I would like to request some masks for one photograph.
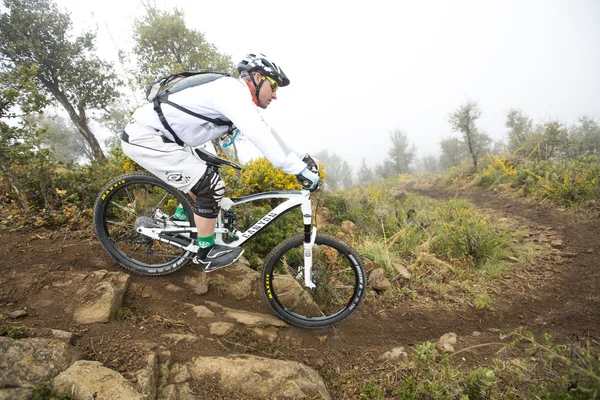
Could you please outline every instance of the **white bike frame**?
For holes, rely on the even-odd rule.
[[[217,217],[215,232],[215,243],[230,247],[239,247],[281,215],[294,208],[300,206],[303,215],[304,231],[304,266],[303,271],[298,271],[297,279],[301,279],[303,273],[305,286],[309,288],[316,288],[312,280],[312,248],[316,239],[317,229],[312,226],[312,214],[309,190],[299,191],[279,191],[262,193],[236,198],[223,198],[221,202],[221,209]],[[223,224],[223,213],[238,205],[264,199],[286,199],[244,232],[234,229],[231,233]],[[196,227],[190,227],[188,222],[169,221],[158,209],[157,214],[153,217],[167,221],[167,228],[154,228],[138,227],[137,232],[163,242],[182,248],[193,253],[197,253],[199,247],[194,243],[184,245],[176,241],[160,235],[165,233],[182,234],[197,233]],[[224,236],[231,234],[238,238],[228,243],[224,243]]]

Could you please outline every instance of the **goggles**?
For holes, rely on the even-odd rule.
[[[276,92],[279,86],[277,81],[272,78],[268,76],[263,76],[262,79],[263,81],[266,80],[269,82],[273,92]]]

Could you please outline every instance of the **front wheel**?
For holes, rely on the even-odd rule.
[[[312,282],[316,285],[315,289],[305,288],[303,271],[304,259],[304,236],[300,235],[289,239],[279,244],[270,254],[263,272],[263,286],[265,297],[275,312],[286,322],[304,328],[325,328],[338,323],[348,317],[358,306],[365,296],[366,283],[364,268],[356,252],[343,242],[331,237],[317,235],[313,249]]]
[[[170,218],[180,203],[189,217],[193,216],[190,198],[182,192],[168,185],[153,175],[144,172],[127,174],[115,179],[104,188],[97,199],[94,212],[94,224],[99,241],[107,252],[126,269],[142,275],[164,275],[175,271],[185,265],[193,254],[183,249],[138,233],[136,229],[140,227],[155,228],[195,227],[193,217],[187,222],[174,222]],[[188,244],[197,237],[196,233],[186,233],[164,235],[166,239]]]

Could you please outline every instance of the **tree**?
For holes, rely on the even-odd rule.
[[[36,74],[36,66],[20,66],[10,70],[5,68],[0,69],[0,184],[5,183],[9,186],[1,189],[5,193],[10,192],[14,193],[15,197],[22,207],[27,208],[27,197],[20,189],[14,178],[14,164],[27,164],[31,159],[36,157],[41,158],[46,156],[45,152],[40,151],[41,144],[37,127],[25,122],[17,112],[28,114],[39,113],[47,104],[46,97],[39,92],[32,79]],[[16,120],[17,122],[8,123],[9,120]]]
[[[139,67],[137,79],[140,84],[145,85],[159,77],[182,71],[210,70],[234,73],[235,67],[230,56],[220,53],[215,46],[207,41],[203,33],[187,27],[184,18],[184,12],[176,8],[169,12],[160,10],[153,6],[146,5],[145,15],[134,22],[134,51],[137,57]]]
[[[69,14],[61,12],[51,0],[3,0],[7,11],[0,15],[0,54],[4,57],[2,68],[9,71],[35,70],[34,82],[38,91],[57,102],[65,109],[78,130],[88,143],[95,158],[99,160],[106,160],[97,140],[88,125],[88,111],[95,109],[104,109],[120,95],[116,88],[121,84],[110,63],[101,60],[93,54],[94,48],[95,34],[89,32],[74,38],[71,34],[72,25]]]
[[[145,8],[146,14],[135,21],[133,38],[135,43],[134,50],[139,65],[137,80],[139,84],[145,86],[160,77],[179,72],[188,71],[209,70],[227,72],[231,74],[235,73],[235,67],[230,56],[220,53],[215,46],[207,41],[203,33],[187,27],[184,18],[184,12],[176,8],[169,12],[160,10],[153,6],[147,4]],[[217,155],[225,155],[218,139],[211,141]],[[237,155],[237,148],[234,142],[233,149]]]
[[[509,130],[507,135],[508,137],[508,147],[509,151],[514,152],[522,148],[530,136],[532,132],[533,121],[521,111],[516,109],[511,109],[507,114],[505,125]]]
[[[392,176],[396,173],[394,165],[392,161],[388,159],[389,160],[385,160],[381,163],[376,165],[375,170],[376,174],[380,176],[380,177],[384,179],[388,178]]]
[[[340,158],[341,157],[334,153],[330,153],[326,150],[324,150],[315,154],[315,158],[324,164],[327,177],[324,184],[329,188],[333,189],[340,188],[348,188],[352,186],[352,169],[348,163]]]
[[[487,134],[479,132],[475,124],[476,120],[480,118],[481,114],[477,103],[470,101],[459,107],[458,110],[451,114],[449,121],[452,125],[453,131],[462,133],[462,138],[467,147],[473,163],[474,168],[477,168],[478,159],[488,150],[492,140]]]
[[[92,159],[93,155],[86,140],[79,133],[76,127],[67,120],[59,116],[46,116],[31,119],[31,124],[36,125],[41,128],[39,137],[41,142],[42,147],[48,147],[52,148],[56,159],[63,162],[76,161],[82,158]]]
[[[554,120],[546,123],[538,127],[538,132],[541,133],[541,138],[538,149],[539,158],[543,160],[549,160],[555,158],[560,158],[561,155],[566,155],[568,142],[568,131],[565,126],[558,121]]]
[[[586,116],[581,116],[578,121],[578,125],[573,126],[570,131],[570,157],[578,157],[587,154],[593,154],[600,155],[600,126],[597,121]]]
[[[458,138],[446,138],[441,140],[440,145],[441,147],[440,164],[443,169],[447,169],[454,166],[458,166],[468,155],[468,150],[465,145],[463,141]]]
[[[375,175],[373,169],[368,166],[363,157],[362,162],[360,169],[358,173],[358,184],[363,184],[374,181],[375,179]]]
[[[410,146],[407,136],[399,130],[397,129],[390,133],[391,146],[388,152],[392,166],[393,171],[397,174],[409,172],[409,166],[413,161],[416,151],[415,145]]]
[[[439,171],[439,158],[433,155],[426,155],[428,156],[424,156],[421,160],[422,167],[425,172],[435,173]]]
[[[117,106],[109,107],[104,115],[100,118],[99,122],[111,132],[111,136],[104,140],[104,144],[109,151],[116,146],[120,146],[120,137],[124,128],[131,119],[132,110],[121,105]]]

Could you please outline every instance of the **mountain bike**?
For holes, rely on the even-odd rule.
[[[335,238],[318,234],[316,227],[312,225],[311,193],[307,190],[294,191],[273,191],[235,198],[222,198],[215,230],[215,243],[231,247],[240,246],[257,235],[266,227],[290,210],[300,207],[304,226],[304,234],[285,239],[274,248],[267,257],[262,274],[262,290],[269,304],[278,316],[289,324],[305,328],[324,328],[338,323],[346,318],[359,306],[365,295],[366,281],[364,268],[358,254],[345,243]],[[192,200],[188,195],[170,186],[158,178],[146,172],[136,172],[121,176],[108,183],[96,200],[94,215],[94,224],[99,241],[110,256],[126,269],[137,274],[157,276],[172,273],[187,264],[197,251],[197,232],[193,218],[183,221],[172,220],[171,216],[180,203],[188,216],[193,216]],[[273,199],[283,201],[243,231],[236,229],[236,207],[243,204]],[[201,150],[195,151],[216,173],[224,164],[240,170],[239,165]]]

